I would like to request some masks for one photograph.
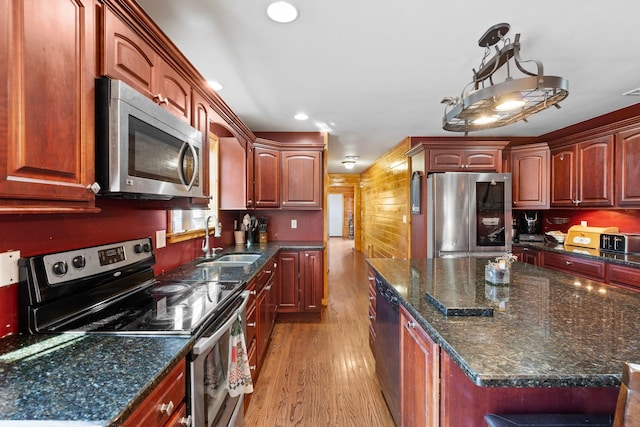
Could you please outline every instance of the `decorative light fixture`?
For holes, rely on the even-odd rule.
[[[267,9],[267,14],[269,18],[276,22],[281,23],[289,23],[295,20],[298,16],[298,12],[296,8],[291,4],[285,1],[277,1],[269,5]]]
[[[444,97],[441,102],[446,105],[442,124],[445,130],[465,133],[504,126],[521,120],[527,122],[527,117],[552,106],[560,108],[558,103],[568,96],[568,81],[563,77],[543,75],[543,64],[537,60],[522,60],[520,56],[520,34],[516,34],[514,42],[505,37],[511,27],[508,23],[500,23],[489,28],[478,41],[479,46],[486,49],[478,70],[473,69],[473,81],[464,88],[460,97]],[[506,67],[506,77],[503,82],[494,84],[494,74],[504,66]],[[513,60],[517,69],[526,76],[515,80],[511,75],[510,60]],[[522,64],[532,61],[536,66],[536,72],[528,71]],[[490,46],[495,46],[495,54],[488,60],[492,51]],[[502,47],[497,46],[501,43]]]
[[[342,161],[342,163],[346,169],[350,170],[353,169],[356,163],[356,160],[360,157],[356,156],[345,156],[345,160]]]

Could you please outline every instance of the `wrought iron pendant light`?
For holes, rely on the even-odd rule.
[[[510,24],[502,23],[493,26],[487,30],[477,43],[486,50],[478,71],[473,70],[473,81],[466,86],[460,97],[446,97],[440,102],[446,105],[442,124],[445,130],[465,133],[504,126],[522,120],[526,122],[529,116],[552,106],[560,108],[558,103],[568,96],[568,81],[562,77],[544,75],[542,62],[535,60],[522,60],[520,56],[520,34],[516,34],[513,44],[506,36],[510,28]],[[494,84],[495,73],[504,66],[506,70],[506,77],[503,82]],[[525,76],[516,79],[512,78],[510,63],[512,59],[517,69]],[[530,62],[535,64],[535,72],[527,70],[523,65]],[[488,60],[492,45],[496,53]]]

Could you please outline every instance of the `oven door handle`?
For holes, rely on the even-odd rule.
[[[240,306],[227,321],[210,336],[199,339],[195,344],[192,351],[194,355],[199,355],[210,351],[224,334],[233,324],[240,314],[238,314],[245,310],[248,300],[249,291],[243,291],[241,294],[242,302]],[[240,320],[244,322],[244,319]]]

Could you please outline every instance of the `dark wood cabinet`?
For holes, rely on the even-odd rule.
[[[322,177],[321,152],[315,151],[284,151],[281,153],[282,159],[282,199],[281,203],[283,208],[321,208],[322,204],[321,196],[322,192]]]
[[[96,3],[92,0],[34,2],[21,0],[0,0],[0,26],[3,30],[0,36],[0,106],[0,213],[18,213],[95,212],[95,195],[88,187],[94,183],[94,103]]]
[[[451,148],[430,148],[428,158],[429,164],[428,171],[433,172],[460,171],[476,172],[474,171],[484,171],[499,172],[502,168],[502,150],[495,148],[463,148],[459,149]]]
[[[516,256],[518,261],[529,264],[537,266],[541,266],[543,253],[539,250],[527,247],[519,246],[514,245],[512,249],[512,253]]]
[[[419,325],[416,321],[404,307],[400,305],[400,319],[401,329],[400,333],[401,373],[400,381],[401,385],[401,426],[414,426],[437,427],[439,423],[439,347]]]
[[[638,268],[627,267],[622,265],[607,263],[606,266],[606,282],[613,285],[624,287],[637,291],[640,291],[640,269]]]
[[[278,313],[307,318],[320,318],[322,305],[322,299],[324,292],[323,257],[323,250],[305,250],[303,251],[282,251],[279,255],[280,287]]]
[[[550,152],[547,143],[542,143],[512,148],[510,156],[513,188],[513,207],[517,209],[549,209],[549,178]]]
[[[183,358],[178,364],[156,387],[140,406],[136,408],[131,416],[124,421],[123,426],[128,427],[138,426],[159,427],[178,425],[187,423],[186,412],[186,405],[185,401],[187,380],[186,379],[186,362]]]
[[[542,262],[542,266],[548,268],[563,272],[574,274],[574,275],[600,281],[604,281],[605,277],[605,264],[603,261],[593,260],[567,254],[563,254],[552,252],[545,252]]]
[[[220,209],[225,210],[243,210],[249,207],[249,200],[247,194],[247,190],[249,186],[247,182],[248,177],[247,172],[247,155],[244,147],[236,138],[222,137],[219,141],[219,167],[220,191],[219,195]]]
[[[551,150],[551,207],[610,207],[614,205],[613,186],[613,136],[606,136]]]
[[[280,151],[275,149],[259,146],[254,146],[254,165],[253,169],[254,177],[254,206],[257,208],[280,208]]]
[[[103,62],[102,74],[123,81],[187,122],[190,122],[191,110],[191,87],[185,77],[162,57],[157,50],[129,25],[118,17],[110,8],[104,7]]]
[[[618,133],[615,144],[616,168],[615,174],[616,194],[616,205],[622,207],[635,207],[640,206],[640,169],[639,165],[640,153],[640,128]]]

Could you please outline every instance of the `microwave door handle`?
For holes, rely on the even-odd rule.
[[[180,179],[183,184],[187,186],[187,191],[191,190],[192,187],[197,177],[199,168],[198,155],[196,148],[192,145],[185,141],[182,146],[179,153],[179,162],[181,166],[179,170]],[[183,165],[184,165],[184,158],[187,152],[187,149],[190,149],[194,159],[194,172],[191,180],[188,184],[187,182]]]

